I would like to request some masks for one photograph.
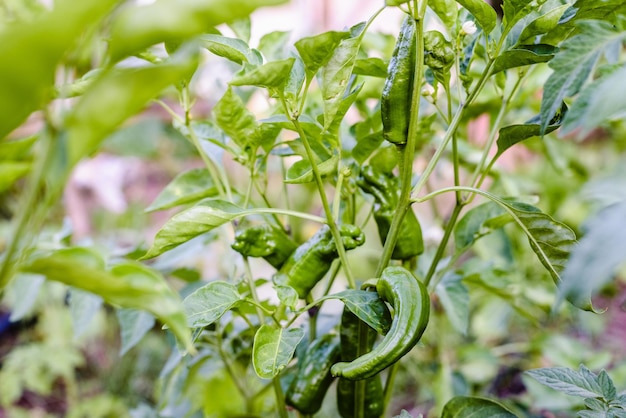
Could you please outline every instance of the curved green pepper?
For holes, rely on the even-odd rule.
[[[321,408],[324,397],[331,383],[333,378],[330,372],[331,366],[338,360],[340,351],[340,342],[336,335],[330,334],[326,334],[312,342],[305,352],[302,358],[298,360],[298,370],[286,393],[286,403],[294,407],[303,414],[314,414]]]
[[[403,267],[393,266],[385,269],[376,284],[376,289],[380,297],[392,305],[394,309],[394,316],[390,330],[380,343],[371,351],[350,362],[340,362],[333,365],[330,372],[334,375],[352,380],[359,380],[369,378],[379,373],[397,361],[410,351],[417,343],[423,334],[429,321],[430,307],[429,295],[425,285],[410,272]]]
[[[416,53],[416,44],[415,25],[412,17],[407,15],[403,21],[399,35],[388,68],[388,72],[383,89],[381,99],[381,115],[383,126],[383,137],[388,141],[396,145],[406,144],[410,120]]]
[[[278,270],[293,252],[294,252],[298,245],[281,229],[268,224],[260,224],[237,231],[234,242],[231,246],[234,250],[245,256],[252,257],[261,257]]]
[[[373,211],[381,242],[385,243],[394,215],[397,210],[398,202],[400,192],[399,179],[390,173],[377,172],[370,166],[366,166],[361,171],[357,183],[362,190],[374,196],[375,202]],[[392,255],[392,259],[408,259],[422,253],[424,249],[421,227],[415,214],[410,208],[405,215]]]
[[[291,255],[273,278],[275,284],[290,286],[296,290],[300,298],[304,299],[318,282],[323,278],[330,268],[333,260],[339,255],[329,227],[325,224],[317,233],[306,242],[298,247]],[[345,250],[351,250],[365,243],[365,236],[358,227],[351,225],[341,225],[339,229]]]
[[[348,309],[344,308],[341,320],[340,335],[340,361],[351,361],[359,356],[360,338],[364,338],[363,347],[367,353],[372,349],[378,333],[362,321]],[[359,400],[364,401],[364,418],[378,418],[384,413],[384,394],[381,376],[376,375],[364,381],[364,393]],[[356,381],[340,378],[337,383],[337,407],[342,418],[354,418],[357,399],[356,393],[358,385]],[[363,330],[364,334],[359,334],[359,327]]]

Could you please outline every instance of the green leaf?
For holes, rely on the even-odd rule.
[[[475,241],[510,222],[512,219],[501,206],[493,202],[486,202],[469,210],[456,225],[454,230],[455,244],[457,251],[463,251],[472,246]]]
[[[248,63],[254,65],[258,65],[262,64],[262,58],[258,52],[259,51],[252,50],[245,42],[240,39],[227,37],[220,35],[208,34],[200,37],[201,45],[217,56],[223,57],[238,64]]]
[[[25,176],[30,172],[31,168],[31,163],[25,162],[4,161],[0,161],[0,193],[4,192],[10,188],[21,178]]]
[[[386,78],[388,69],[388,63],[380,58],[376,57],[368,57],[370,58],[356,59],[353,70],[353,74],[358,75],[371,76],[373,77]]]
[[[626,32],[617,32],[609,23],[597,21],[579,22],[581,33],[563,43],[559,52],[548,64],[554,71],[545,83],[541,107],[541,127],[542,133],[548,126],[550,120],[557,111],[564,99],[579,92],[591,73],[597,62],[605,51],[621,43],[626,37]]]
[[[217,196],[217,190],[207,169],[198,168],[183,172],[177,175],[161,192],[150,205],[146,208],[146,212],[158,211],[190,203],[194,203],[204,198]]]
[[[85,248],[67,248],[34,257],[22,267],[23,271],[45,275],[48,280],[57,281],[100,296],[107,302],[117,306],[147,310],[169,327],[190,352],[195,352],[181,302],[177,294],[170,289],[162,276],[150,269],[138,263],[132,262],[126,262],[113,266],[110,270],[106,271],[104,261],[97,253]]]
[[[19,161],[27,159],[29,157],[32,146],[38,140],[38,135],[34,135],[24,138],[12,140],[0,141],[0,162],[5,161]]]
[[[463,277],[455,273],[448,272],[436,286],[435,291],[445,311],[448,318],[455,329],[462,334],[466,336],[469,325],[469,291],[462,281]]]
[[[361,44],[361,37],[358,36],[345,39],[343,39],[335,50],[327,64],[322,68],[321,79],[321,88],[324,105],[324,127],[327,128],[332,122],[339,109],[345,92],[348,86],[348,81],[352,74],[353,67]]]
[[[558,48],[550,45],[540,44],[535,44],[531,45],[518,45],[514,48],[504,52],[495,59],[493,67],[492,74],[512,68],[547,62],[551,60],[558,51]]]
[[[503,24],[505,28],[511,28],[518,22],[525,17],[532,11],[538,7],[537,3],[532,1],[524,0],[507,0],[503,2]]]
[[[557,129],[561,126],[563,119],[567,114],[569,110],[565,103],[563,102],[559,111],[550,121],[543,133],[537,116],[523,124],[513,125],[507,126],[500,129],[497,144],[498,149],[497,151],[496,158],[503,154],[507,150],[518,143],[530,138],[550,133]]]
[[[70,168],[82,158],[96,151],[103,140],[122,122],[142,109],[148,101],[154,98],[166,87],[187,76],[195,70],[197,63],[197,54],[194,48],[182,48],[176,54],[160,64],[133,68],[113,69],[104,72],[98,78],[78,101],[66,121],[69,161]],[[147,84],[144,80],[151,80]]]
[[[273,31],[275,32],[270,32],[262,36],[257,47],[262,53],[266,60],[271,61],[278,60],[286,57],[286,51],[288,51],[287,44],[289,40],[291,33],[286,31]]]
[[[260,378],[271,379],[280,373],[288,364],[292,358],[297,345],[302,339],[304,335],[304,331],[300,328],[293,328],[285,329],[270,325],[265,324],[260,327],[255,335],[252,356],[253,367],[256,373]]]
[[[358,140],[352,151],[352,156],[359,164],[363,164],[377,149],[379,149],[384,140],[382,133],[382,129],[378,131],[370,134]]]
[[[389,330],[391,326],[391,316],[388,308],[376,292],[360,290],[346,290],[344,291],[330,295],[326,298],[333,299],[338,299],[342,301],[349,310],[381,335],[385,335]]]
[[[152,45],[166,41],[181,41],[206,32],[211,28],[223,23],[229,23],[248,16],[258,7],[278,5],[286,2],[286,0],[230,0],[227,6],[221,0],[211,0],[200,2],[193,0],[161,0],[157,2],[142,5],[130,3],[125,5],[114,18],[111,23],[109,47],[112,60],[117,61],[126,56],[137,53]]]
[[[544,368],[529,370],[524,372],[539,382],[553,389],[571,396],[575,396],[585,398],[603,397],[602,388],[598,382],[598,377],[582,365],[578,372],[564,367]]]
[[[495,28],[497,21],[497,15],[494,9],[487,3],[482,0],[456,0],[459,4],[469,11],[476,19],[476,20],[486,34],[490,34]]]
[[[295,42],[295,46],[304,64],[306,72],[307,79],[311,79],[316,74],[318,70],[326,65],[332,57],[335,50],[339,45],[341,41],[349,37],[350,33],[347,31],[329,31],[315,36],[303,38]]]
[[[621,0],[609,0],[597,1],[577,0],[572,6],[565,10],[557,26],[542,38],[556,45],[568,36],[574,31],[581,20],[594,20],[606,22],[615,25],[626,12],[626,4]]]
[[[614,384],[612,380],[608,374],[605,370],[601,370],[598,376],[598,383],[602,389],[603,398],[609,402],[615,400],[617,395],[616,389]]]
[[[517,416],[500,404],[492,400],[484,398],[463,396],[456,396],[446,403],[442,412],[441,418],[466,418],[470,417],[483,418],[517,418]]]
[[[454,28],[456,25],[458,14],[458,9],[455,3],[455,0],[432,0],[428,2],[428,5],[435,13],[440,19],[446,28]]]
[[[251,152],[256,149],[257,144],[252,143],[253,135],[257,125],[256,118],[247,108],[239,96],[229,87],[221,98],[216,104],[213,110],[217,124],[244,152]]]
[[[29,114],[43,106],[52,97],[54,80],[58,64],[68,50],[72,48],[87,27],[97,27],[100,21],[118,1],[112,0],[87,0],[79,2],[66,0],[54,2],[54,8],[49,12],[42,13],[30,22],[20,22],[10,25],[4,25],[0,31],[0,62],[6,63],[0,67],[0,116],[0,140],[23,122]]]
[[[607,75],[600,78],[591,83],[584,88],[574,102],[570,110],[563,123],[563,135],[574,132],[576,132],[578,137],[583,137],[587,135],[594,129],[606,121],[616,118],[622,117],[626,109],[626,98],[623,92],[626,87],[626,65]]]
[[[570,6],[569,4],[564,4],[553,9],[531,21],[523,30],[518,40],[518,43],[533,42],[536,37],[544,34],[552,30],[557,26],[562,15]]]
[[[295,309],[298,303],[299,299],[298,294],[296,290],[289,286],[280,285],[276,287],[277,295],[281,303],[286,306],[293,310]]]
[[[169,220],[165,224],[157,233],[153,245],[142,259],[153,258],[182,244],[201,234],[205,233],[234,219],[245,214],[243,209],[229,202],[218,200],[207,199],[200,202],[194,206],[175,215]]]
[[[238,292],[237,287],[230,283],[222,281],[215,280],[198,289],[184,299],[183,304],[187,316],[188,326],[195,328],[205,327],[212,324],[223,316],[229,310],[235,307],[243,301],[242,295]]]
[[[285,182],[289,184],[299,184],[312,182],[314,180],[312,168],[310,163],[306,158],[295,163],[287,169]],[[321,176],[327,175],[335,172],[340,158],[338,154],[333,154],[330,158],[317,164],[318,170]]]
[[[562,281],[559,291],[560,298],[557,304],[564,298],[579,306],[590,300],[591,296],[612,280],[619,266],[626,262],[626,254],[623,250],[624,232],[626,228],[626,200],[612,205],[602,210],[595,216],[587,222],[587,233],[573,250],[568,263],[562,275]]]
[[[255,86],[282,91],[288,79],[295,60],[294,58],[289,58],[278,61],[273,61],[253,68],[237,75],[228,83],[233,86]]]
[[[12,309],[10,319],[11,322],[16,322],[32,313],[34,307],[36,302],[42,285],[45,281],[45,277],[41,275],[21,273],[16,275],[11,284],[11,292],[16,300],[19,301]]]
[[[103,302],[102,298],[94,294],[74,288],[70,290],[69,299],[69,304],[74,333],[74,338],[78,338],[88,330],[97,313],[99,312],[102,306]]]
[[[122,356],[141,341],[140,340],[154,327],[155,321],[154,317],[145,311],[133,309],[118,309],[116,312],[117,317],[120,327],[120,335],[121,341],[120,352],[120,356]]]

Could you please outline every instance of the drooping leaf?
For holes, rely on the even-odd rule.
[[[277,375],[286,367],[293,356],[297,345],[302,339],[304,335],[303,329],[299,328],[292,328],[286,329],[278,327],[272,325],[264,324],[259,329],[255,335],[252,356],[253,367],[257,375],[261,378],[270,379]]]
[[[445,27],[450,28],[454,28],[456,24],[458,15],[458,9],[455,3],[455,0],[434,0],[428,2],[428,7],[430,7],[441,20]]]
[[[353,158],[360,164],[362,164],[371,156],[373,152],[379,149],[384,140],[382,133],[382,129],[378,131],[370,134],[358,140],[357,144],[353,147],[352,154]]]
[[[314,178],[310,162],[306,159],[302,159],[291,166],[287,170],[285,182],[291,184],[299,184],[313,182]],[[339,160],[339,154],[333,154],[330,158],[317,164],[318,170],[321,176],[327,175],[336,171]]]
[[[609,23],[597,21],[579,22],[580,33],[562,44],[560,50],[550,62],[549,66],[554,70],[546,82],[541,105],[541,131],[545,132],[551,119],[561,105],[564,98],[575,95],[587,80],[598,60],[607,49],[613,48],[616,44],[620,44],[626,37],[626,32],[617,32]]]
[[[216,121],[219,127],[245,152],[255,149],[257,144],[252,144],[253,135],[257,125],[255,116],[248,110],[240,97],[229,87],[213,109]]]
[[[466,418],[470,417],[483,418],[517,418],[517,416],[500,404],[492,400],[484,398],[464,396],[456,396],[446,403],[442,412],[441,418]]]
[[[11,25],[4,25],[0,33],[0,62],[4,63],[0,68],[0,116],[0,140],[25,120],[29,114],[43,106],[53,93],[54,77],[58,64],[68,50],[72,48],[86,27],[98,25],[101,20],[117,2],[113,0],[87,0],[79,2],[66,0],[54,2],[53,10],[41,14],[30,22],[17,22]]]
[[[186,77],[194,71],[197,64],[197,54],[194,48],[182,48],[175,55],[159,64],[133,68],[114,69],[103,72],[79,100],[66,120],[68,150],[70,167],[86,156],[97,150],[101,142],[122,122],[142,109],[148,101],[160,94],[164,88]]]
[[[387,77],[388,65],[385,61],[380,58],[376,57],[371,57],[367,58],[356,59],[354,65],[353,74],[383,78]]]
[[[603,396],[602,389],[595,374],[588,370],[585,366],[581,365],[579,371],[575,371],[564,367],[544,368],[529,370],[524,372],[539,382],[551,388],[568,395],[586,398],[594,398]]]
[[[466,213],[456,225],[454,230],[455,244],[457,251],[462,251],[472,246],[475,241],[510,222],[512,219],[501,206],[493,202],[486,202],[471,209]]]
[[[490,34],[495,28],[497,21],[497,15],[494,9],[489,4],[482,0],[456,0],[459,4],[469,11],[476,19],[476,20],[486,34]]]
[[[235,307],[243,301],[242,295],[238,292],[237,287],[230,283],[218,280],[215,280],[196,290],[184,299],[183,304],[187,316],[188,326],[195,328],[205,327],[212,324],[220,318],[229,310]]]
[[[572,105],[568,114],[563,123],[563,135],[570,133],[576,132],[578,137],[584,137],[591,131],[606,121],[623,116],[626,111],[626,98],[623,92],[626,87],[626,65],[605,76],[603,76],[584,87]]]
[[[626,262],[626,254],[623,250],[623,242],[626,229],[626,200],[612,205],[602,210],[587,223],[587,232],[573,250],[565,269],[562,274],[562,281],[559,291],[559,301],[565,298],[578,306],[588,302],[593,294],[597,293],[604,286],[612,280],[619,266]]]
[[[530,45],[518,45],[514,48],[504,52],[496,58],[493,67],[492,74],[512,68],[547,62],[551,60],[558,51],[558,48],[550,45],[540,44],[534,44]]]
[[[349,310],[381,335],[385,335],[389,330],[391,326],[391,316],[388,308],[376,292],[360,290],[346,290],[335,294],[329,295],[328,298],[338,299],[342,301]]]
[[[435,291],[445,311],[448,318],[455,329],[461,334],[466,335],[469,327],[469,291],[462,281],[463,277],[454,273],[444,274],[442,279],[436,286]]]
[[[243,209],[229,202],[218,200],[207,199],[200,202],[194,206],[182,211],[174,216],[169,220],[165,224],[157,233],[154,242],[148,252],[141,259],[153,258],[184,243],[201,234],[205,233],[230,221],[244,214]]]
[[[150,205],[146,208],[146,212],[150,212],[167,209],[177,206],[196,202],[204,198],[216,196],[218,192],[207,169],[198,168],[189,170],[178,174],[161,192]]]
[[[115,17],[111,23],[110,44],[110,54],[113,61],[117,61],[124,57],[141,51],[150,46],[161,42],[185,40],[199,34],[205,33],[211,28],[223,23],[229,23],[239,19],[247,17],[258,7],[278,5],[286,2],[286,0],[230,0],[227,7],[221,0],[212,0],[200,2],[193,0],[161,0],[157,2],[146,4],[127,3]]]
[[[282,91],[288,79],[295,60],[294,58],[289,58],[281,60],[269,62],[237,75],[228,83],[233,86],[255,86],[269,88],[267,89]]]
[[[70,290],[69,304],[74,333],[74,338],[80,337],[89,327],[102,306],[103,302],[102,298],[94,294],[74,288]]]
[[[217,56],[223,57],[238,64],[248,63],[254,65],[262,65],[262,58],[258,52],[252,49],[241,39],[227,37],[220,35],[208,34],[200,37],[201,45]]]
[[[129,308],[142,309],[151,313],[169,327],[190,352],[194,352],[190,333],[186,323],[186,319],[180,299],[168,286],[163,277],[156,272],[138,263],[128,261],[114,266],[107,271],[104,261],[97,253],[85,248],[67,248],[36,256],[31,259],[21,267],[23,271],[44,275],[49,280],[57,281],[82,290],[98,295],[108,302],[114,305]]]
[[[117,318],[120,325],[120,335],[121,339],[120,356],[122,356],[139,343],[144,336],[154,327],[155,321],[154,317],[145,311],[133,309],[118,309],[116,312]]]
[[[335,50],[339,45],[341,41],[349,37],[350,33],[347,31],[330,31],[317,35],[303,38],[299,40],[294,44],[305,66],[307,78],[310,79],[316,74],[318,70],[326,65],[332,57]]]
[[[554,8],[533,20],[523,29],[517,42],[522,44],[529,41],[533,42],[535,37],[545,34],[555,28],[559,22],[559,20],[563,14],[570,6],[568,3]]]

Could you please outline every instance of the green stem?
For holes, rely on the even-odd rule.
[[[258,295],[254,281],[253,275],[250,266],[249,261],[247,256],[243,256],[243,260],[246,273],[246,277],[252,298],[256,307],[258,317],[261,324],[265,324],[264,308],[263,310],[259,300]]]
[[[250,398],[248,395],[247,390],[239,379],[239,376],[232,367],[232,366],[228,358],[227,353],[223,349],[223,340],[221,334],[221,330],[218,329],[216,334],[217,336],[216,346],[220,357],[223,363],[228,374],[243,398],[246,399],[246,411],[251,411],[251,406],[248,401]]]
[[[441,240],[429,268],[424,280],[424,284],[428,286],[433,276],[436,271],[438,265],[445,252],[449,239],[452,233],[457,220],[460,213],[465,204],[458,201],[457,202],[449,219],[444,232],[444,235]],[[459,196],[460,194],[460,190],[455,193]]]
[[[382,416],[386,415],[384,413],[390,404],[393,392],[393,387],[395,382],[395,378],[399,367],[399,362],[395,362],[389,369],[387,377],[385,384],[383,400],[384,404],[384,410]]]
[[[280,379],[278,375],[273,378],[273,384],[276,398],[276,402],[279,415],[280,418],[288,418],[286,407],[284,394],[281,387],[280,383]]]

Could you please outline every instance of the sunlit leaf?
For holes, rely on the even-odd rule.
[[[458,9],[455,3],[455,0],[432,0],[428,2],[428,7],[430,7],[441,20],[445,27],[454,28],[456,24],[458,15]]]
[[[287,170],[285,182],[291,184],[298,184],[311,182],[314,180],[313,173],[310,162],[308,160],[304,159],[295,163]],[[332,173],[337,169],[337,165],[339,161],[339,154],[334,154],[328,159],[317,164],[320,175],[324,176]]]
[[[497,15],[494,9],[486,2],[482,0],[456,0],[459,4],[469,11],[476,19],[478,23],[486,34],[491,33],[495,27],[497,22]]]
[[[237,306],[244,299],[239,293],[236,286],[227,282],[217,280],[211,282],[195,291],[184,299],[183,304],[189,326],[195,328],[204,327],[212,324],[220,318],[229,310]]]
[[[227,37],[220,35],[208,34],[200,37],[201,45],[217,56],[223,57],[238,64],[249,63],[249,64],[258,65],[262,64],[262,58],[257,51],[252,50],[246,43],[240,39]]]
[[[508,50],[499,55],[495,60],[493,67],[492,74],[512,68],[547,62],[551,60],[558,51],[558,48],[550,45],[540,44],[534,44],[532,45],[518,45],[513,49]]]
[[[147,212],[162,210],[177,206],[196,202],[204,198],[217,196],[217,189],[214,185],[207,169],[192,169],[179,174],[167,185],[150,205],[146,209]]]
[[[288,364],[292,358],[298,344],[304,336],[304,330],[300,328],[292,328],[286,329],[266,324],[261,326],[255,335],[252,356],[253,367],[257,375],[261,378],[270,379],[279,374]]]
[[[353,74],[383,78],[387,76],[388,67],[388,63],[380,58],[376,57],[371,57],[367,58],[356,59],[353,70]]]
[[[469,417],[484,418],[517,418],[517,416],[511,412],[502,405],[492,400],[478,397],[456,396],[446,403],[442,412],[441,418],[465,418]]]
[[[0,141],[0,162],[5,161],[20,161],[28,158],[33,144],[37,141],[38,137],[36,134],[25,138],[10,140]]]
[[[307,78],[312,78],[317,72],[321,68],[327,64],[333,55],[335,49],[339,46],[340,42],[351,35],[348,31],[330,31],[317,35],[303,38],[295,42],[295,46],[305,66]]]
[[[1,193],[12,187],[19,179],[27,175],[30,171],[31,167],[31,163],[27,162],[0,161],[0,193]]]
[[[264,87],[270,89],[277,89],[279,92],[284,87],[289,77],[290,72],[295,60],[294,58],[289,58],[278,61],[272,61],[248,70],[244,73],[238,74],[228,83],[233,86],[253,86]]]
[[[255,116],[248,110],[240,97],[229,87],[221,98],[216,104],[213,110],[217,124],[243,151],[248,151],[249,148],[254,148],[255,144],[252,143],[254,131],[257,125]]]
[[[570,6],[568,3],[554,8],[533,20],[523,29],[517,43],[525,43],[529,41],[533,42],[535,37],[545,34],[556,27],[559,22],[559,20],[563,14]]]

